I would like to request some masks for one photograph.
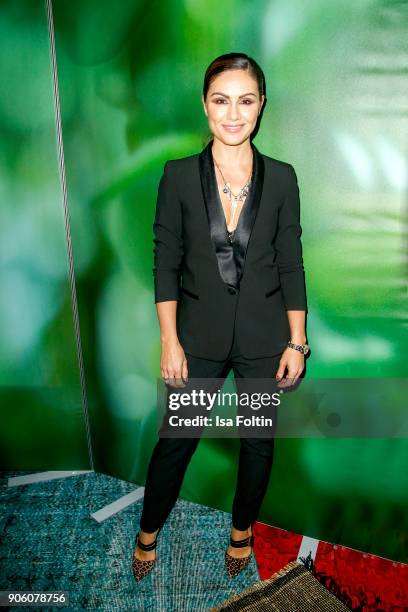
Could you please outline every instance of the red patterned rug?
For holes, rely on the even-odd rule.
[[[349,548],[319,541],[315,559],[307,558],[302,561],[315,577],[350,609],[356,612],[408,612],[408,565],[396,562]],[[266,580],[290,562],[297,559],[303,536],[257,522],[252,530],[255,536],[254,552],[261,580]]]

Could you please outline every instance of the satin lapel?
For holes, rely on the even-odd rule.
[[[211,148],[214,141],[210,141],[199,155],[199,171],[203,197],[206,209],[207,217],[211,240],[217,257],[220,274],[223,281],[238,286],[244,270],[248,244],[259,207],[263,189],[264,179],[264,160],[255,145],[251,143],[254,158],[252,178],[252,184],[245,203],[240,215],[234,237],[233,251],[227,240],[227,229],[217,184]],[[236,265],[233,266],[235,273],[232,272],[231,260],[234,253]]]
[[[212,144],[212,140],[203,150],[199,155],[199,171],[203,197],[205,204],[207,216],[211,239],[215,249],[218,242],[223,240],[225,235],[225,219],[222,207],[220,207],[219,196],[211,150]]]
[[[251,235],[260,203],[264,184],[264,161],[262,156],[253,143],[251,143],[254,161],[253,165],[252,184],[246,200],[238,220],[238,224],[235,232],[233,245],[238,269],[238,280],[242,279],[249,240]]]

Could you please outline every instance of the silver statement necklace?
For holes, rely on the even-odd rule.
[[[251,183],[252,169],[247,181],[237,194],[234,194],[231,189],[230,183],[226,181],[221,169],[214,157],[214,161],[219,171],[224,182],[223,193],[227,194],[228,200],[229,198],[231,212],[230,217],[230,221],[229,226],[233,225],[235,218],[236,212],[238,207],[238,203],[243,201],[248,194]],[[228,238],[231,243],[233,242],[234,235],[236,228],[230,232],[227,225],[227,230]]]

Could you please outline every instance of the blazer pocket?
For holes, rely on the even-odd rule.
[[[265,295],[266,298],[271,296],[272,295],[280,289],[281,285],[279,284],[278,286],[273,289],[266,292]]]
[[[196,294],[190,291],[184,287],[181,287],[181,291],[186,295],[194,299],[199,300],[199,296]]]

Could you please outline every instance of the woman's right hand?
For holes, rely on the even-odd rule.
[[[160,365],[161,375],[165,383],[175,387],[184,387],[188,377],[188,371],[187,360],[183,349],[178,340],[172,340],[167,342],[162,342],[162,347]]]

